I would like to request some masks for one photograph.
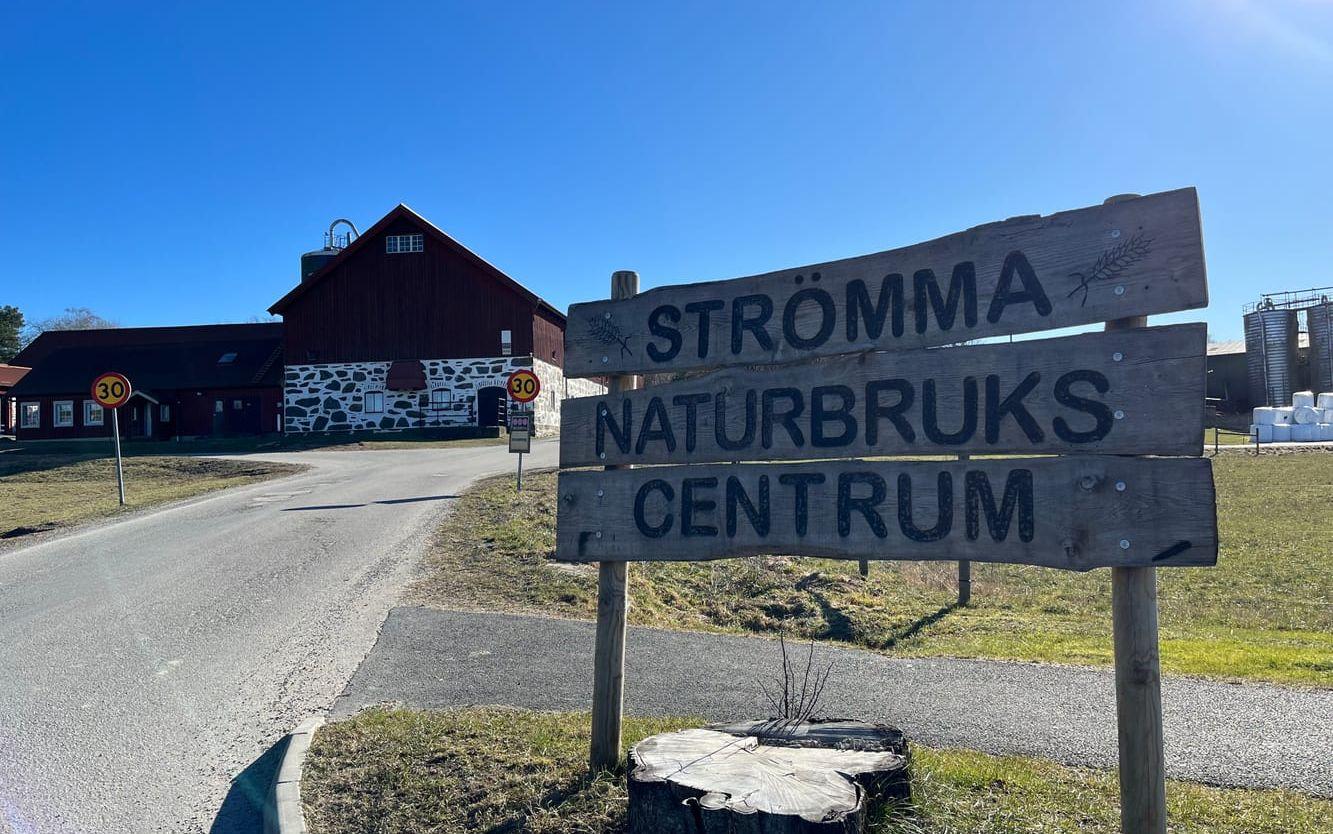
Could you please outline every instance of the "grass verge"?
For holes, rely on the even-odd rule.
[[[301,791],[311,834],[448,834],[479,831],[534,834],[607,834],[626,830],[624,774],[586,775],[589,716],[482,707],[441,713],[378,708],[319,729],[306,762]],[[869,829],[875,834],[1017,834],[1021,832],[1107,834],[1118,832],[1118,790],[1115,772],[1066,767],[1035,759],[913,746],[913,803],[888,809]],[[1196,834],[1274,834],[1333,830],[1333,802],[1286,791],[1222,789],[1181,782],[1168,782],[1168,803],[1174,831]],[[644,737],[700,722],[667,718],[625,720],[626,746]]]
[[[124,460],[127,506],[123,509],[118,504],[114,458],[99,455],[42,453],[26,451],[0,454],[0,538],[15,539],[25,534],[77,523],[123,511],[181,499],[224,488],[247,484],[299,471],[302,467],[279,463],[158,456],[128,457]]]
[[[1023,566],[974,564],[972,605],[956,608],[956,578],[953,563],[875,562],[868,579],[861,578],[853,561],[760,557],[704,563],[636,563],[631,570],[631,623],[659,627],[794,635],[841,642],[905,656],[959,656],[1089,664],[1112,663],[1109,571],[1077,573]],[[1258,456],[1228,455],[1215,458],[1221,549],[1217,567],[1159,570],[1162,664],[1168,673],[1333,687],[1333,454],[1295,453]],[[447,521],[428,557],[430,571],[414,588],[415,601],[434,606],[541,613],[580,618],[595,616],[596,567],[554,563],[555,476],[540,472],[525,479],[525,492],[514,494],[512,477],[492,478],[464,496]]]

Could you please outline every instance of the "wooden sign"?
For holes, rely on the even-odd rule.
[[[1213,565],[1218,554],[1211,463],[1199,458],[1163,459],[1090,456],[960,461],[836,461],[796,464],[742,464],[563,472],[559,476],[557,543],[561,560],[703,560],[765,554],[813,556],[838,559],[969,560],[1037,565],[1081,571],[1099,567]]]
[[[565,372],[568,377],[671,372],[697,368],[778,363],[876,349],[906,349],[954,344],[984,337],[1053,329],[1207,306],[1207,289],[1196,191],[1189,188],[1045,216],[1025,216],[980,226],[932,241],[880,253],[724,281],[660,287],[625,300],[579,303],[570,307],[565,342]]]
[[[858,355],[760,370],[729,368],[703,377],[620,393],[564,401],[562,409],[561,466],[819,459],[899,454],[1032,454],[1061,453],[1201,455],[1207,332],[1201,323],[1022,342]]]

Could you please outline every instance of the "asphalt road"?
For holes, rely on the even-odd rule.
[[[1110,767],[1116,764],[1114,681],[1111,670],[1011,662],[891,658],[869,652],[820,647],[816,662],[835,664],[824,701],[824,716],[881,721],[901,727],[911,740],[935,746],[973,748],[995,753],[1039,755],[1070,764]],[[486,613],[469,613],[405,607],[392,610],[375,647],[335,705],[333,717],[344,717],[369,704],[396,702],[427,708],[494,703],[537,709],[588,710],[590,705],[594,626],[586,622]],[[1163,684],[1165,750],[1169,776],[1215,784],[1254,787],[1286,787],[1333,797],[1333,692],[1251,684],[1241,685],[1168,677]],[[695,715],[714,721],[770,716],[757,680],[772,689],[782,674],[777,642],[766,639],[634,628],[627,639],[625,712],[637,715]]]
[[[515,463],[502,445],[451,449],[282,453],[261,457],[311,465],[303,474],[221,493],[0,553],[0,832],[19,834],[248,830],[247,795],[227,797],[230,813],[217,817],[233,777],[258,759],[303,717],[329,707],[369,649],[396,594],[412,576],[421,544],[452,499],[479,476],[506,471]],[[527,462],[536,467],[556,463],[555,443],[538,443]]]

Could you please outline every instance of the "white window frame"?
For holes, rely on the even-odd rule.
[[[74,424],[74,401],[70,400],[64,400],[62,401],[54,401],[52,406],[53,410],[53,426],[58,428],[61,427],[72,427]],[[68,416],[67,420],[62,421],[61,416],[62,407],[68,407]]]
[[[103,426],[105,422],[105,413],[103,408],[100,404],[93,400],[83,400],[83,424],[86,426]]]
[[[507,329],[500,330],[501,351],[501,355],[506,356],[512,355],[512,331]]]
[[[41,428],[40,415],[41,411],[40,406],[40,402],[24,402],[20,404],[20,428]]]
[[[378,390],[365,391],[363,408],[365,413],[383,413],[385,404],[384,399],[384,391]],[[378,407],[372,407],[372,398],[378,399]]]
[[[406,234],[404,235],[386,235],[386,253],[395,254],[420,252],[424,251],[424,234]]]
[[[171,408],[169,404],[161,404],[159,416],[161,422],[168,422],[171,418]]]
[[[448,388],[435,388],[430,391],[430,410],[438,411],[447,409],[452,403],[452,391]],[[442,396],[437,397],[437,394]]]

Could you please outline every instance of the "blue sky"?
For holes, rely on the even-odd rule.
[[[318,247],[330,219],[346,215],[365,228],[401,200],[560,307],[605,295],[613,269],[638,269],[646,286],[735,276],[886,249],[1006,217],[1096,204],[1110,194],[1199,187],[1213,305],[1169,320],[1208,319],[1215,339],[1239,336],[1241,305],[1263,292],[1333,283],[1333,1],[1160,0],[1156,2],[720,4],[392,3],[22,3],[8,7],[0,36],[0,298],[38,319],[80,305],[131,326],[245,320],[258,315],[296,282],[299,253]]]

